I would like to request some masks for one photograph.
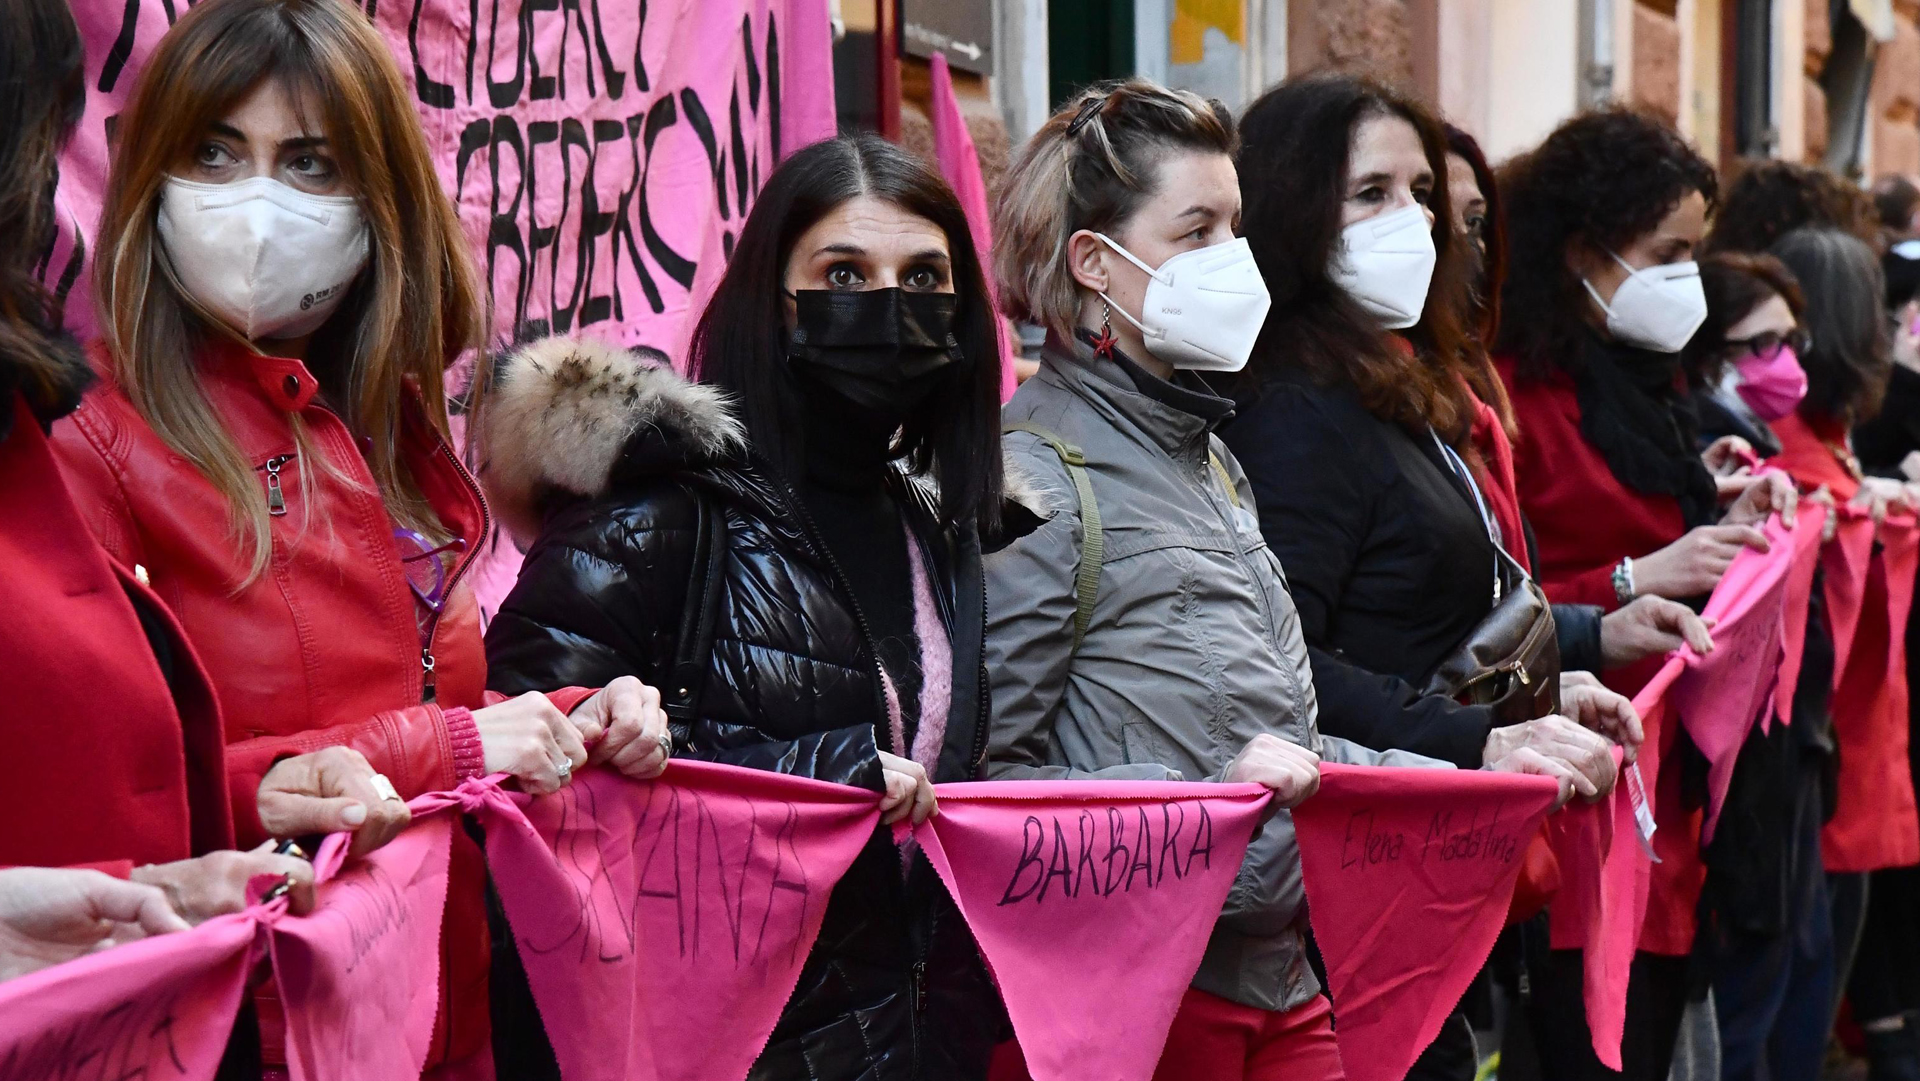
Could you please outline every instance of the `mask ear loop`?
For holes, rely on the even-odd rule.
[[[1583,276],[1581,280],[1583,286],[1595,302],[1609,319],[1613,317],[1613,309],[1600,295],[1588,279]],[[1636,276],[1642,271],[1635,268],[1610,249],[1604,249],[1628,274],[1628,280]],[[1626,283],[1623,279],[1622,286]]]
[[[1097,294],[1103,299],[1103,336],[1110,337],[1108,315],[1116,311],[1142,334],[1144,338],[1151,340],[1161,340],[1165,338],[1165,332],[1150,328],[1127,312],[1123,306],[1115,304],[1106,292]],[[1166,284],[1156,269],[1149,266],[1103,233],[1094,232],[1093,235],[1154,280]],[[1111,356],[1111,342],[1107,356]]]

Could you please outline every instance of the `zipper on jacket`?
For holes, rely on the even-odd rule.
[[[456,565],[444,588],[443,597],[450,599],[455,588],[477,558],[480,545],[485,544],[491,529],[490,512],[483,495],[449,446],[436,436],[439,452],[452,464],[454,473],[468,489],[480,510],[481,518],[478,536],[471,548]],[[435,611],[429,618],[421,652],[423,675],[422,702],[433,702],[436,695],[434,672],[435,662],[432,649],[441,614]]]
[[[436,688],[434,675],[435,661],[430,645],[423,645],[420,656],[423,674],[422,703],[434,702],[436,695]]]
[[[286,454],[270,458],[257,469],[265,471],[266,494],[269,514],[276,517],[285,515],[287,511],[280,475],[281,469],[296,458],[296,454]]]

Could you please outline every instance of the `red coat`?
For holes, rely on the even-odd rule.
[[[135,864],[170,862],[232,845],[233,833],[223,774],[223,739],[213,693],[185,637],[158,598],[104,555],[74,506],[37,420],[17,396],[0,404],[12,413],[13,430],[0,444],[0,611],[11,613],[0,651],[0,744],[17,767],[0,792],[0,866],[90,864],[124,877]],[[176,691],[169,689],[131,598],[135,595],[155,622],[172,658]]]
[[[297,453],[288,413],[298,413],[313,444],[346,480],[311,467],[314,491],[304,491],[296,462],[286,461],[278,474],[287,513],[270,519],[273,550],[269,571],[242,587],[248,565],[231,534],[227,504],[210,482],[155,435],[118,388],[104,381],[54,438],[77,503],[108,552],[124,566],[144,565],[156,591],[180,620],[211,673],[225,720],[230,797],[242,847],[262,839],[254,801],[260,778],[277,758],[335,744],[356,748],[408,798],[456,784],[456,763],[477,771],[480,753],[471,719],[450,730],[446,709],[489,704],[478,606],[462,578],[490,522],[478,486],[411,397],[398,436],[410,475],[448,530],[467,542],[426,652],[388,514],[354,436],[337,415],[314,400],[319,383],[300,361],[266,357],[221,339],[196,358],[208,399],[266,485],[268,462]],[[454,1006],[442,1010],[430,1062],[460,1060],[486,1045],[488,948],[482,887],[484,863],[477,846],[456,830],[442,947],[443,984]],[[283,1061],[270,1005],[261,1004],[268,1061]],[[426,694],[426,655],[432,657],[433,694]],[[566,710],[583,695],[556,703]]]
[[[1612,569],[1623,557],[1641,558],[1679,539],[1686,531],[1684,517],[1674,497],[1644,493],[1623,484],[1580,430],[1580,410],[1570,377],[1556,373],[1549,381],[1515,380],[1511,361],[1495,360],[1509,393],[1520,432],[1513,456],[1521,508],[1534,530],[1539,565],[1535,573],[1552,601],[1599,605],[1610,612],[1620,606],[1611,582]],[[1695,910],[1706,872],[1698,850],[1702,810],[1684,806],[1675,754],[1679,725],[1649,725],[1647,740],[1665,767],[1654,780],[1655,848],[1662,862],[1655,864],[1639,949],[1660,955],[1683,956],[1691,952],[1695,931]],[[1611,688],[1631,697],[1659,670],[1660,657],[1603,676]]]
[[[1837,673],[1831,709],[1840,765],[1836,812],[1822,832],[1823,860],[1828,871],[1846,873],[1912,865],[1920,860],[1920,823],[1909,760],[1909,689],[1905,677],[1905,628],[1890,625],[1888,561],[1877,543],[1861,601],[1861,614],[1845,670]],[[1846,505],[1862,485],[1833,450],[1847,446],[1846,427],[1836,423],[1811,424],[1797,413],[1772,423],[1783,450],[1769,462],[1786,470],[1804,491],[1827,486],[1837,503]]]

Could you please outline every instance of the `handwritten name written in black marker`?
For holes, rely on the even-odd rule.
[[[798,958],[799,938],[794,929],[805,926],[814,890],[797,852],[798,810],[792,804],[710,796],[665,785],[653,785],[631,833],[599,828],[599,797],[589,788],[574,786],[561,790],[562,814],[555,856],[571,873],[577,905],[577,920],[553,941],[521,940],[522,948],[539,955],[574,948],[583,963],[591,957],[608,964],[627,961],[638,947],[643,909],[655,912],[656,927],[672,928],[682,960],[721,960],[737,967],[762,963],[772,951],[785,947],[789,964]]]
[[[1022,851],[998,905],[1044,904],[1051,892],[1057,900],[1078,900],[1086,891],[1099,898],[1139,890],[1153,890],[1185,878],[1197,862],[1210,869],[1214,827],[1204,802],[1190,812],[1186,804],[1174,802],[1151,806],[1145,804],[1082,809],[1076,812],[1029,815],[1023,825]]]
[[[126,1000],[104,1010],[40,1032],[26,1040],[9,1046],[0,1040],[0,1078],[12,1081],[155,1081],[186,1076],[188,1071],[174,1038],[175,1012],[172,998],[151,995],[142,1000]]]
[[[1520,851],[1520,840],[1511,829],[1502,829],[1500,820],[1501,805],[1496,805],[1484,823],[1477,808],[1464,823],[1458,823],[1452,810],[1435,811],[1418,843],[1411,843],[1407,832],[1379,826],[1374,810],[1356,810],[1349,817],[1343,842],[1340,869],[1362,871],[1374,867],[1411,861],[1415,863],[1477,861],[1511,864]]]

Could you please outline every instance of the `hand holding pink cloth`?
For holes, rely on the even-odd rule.
[[[328,836],[314,860],[318,903],[306,917],[283,916],[272,923],[269,934],[270,953],[284,1011],[288,1070],[293,1081],[417,1076],[426,1060],[439,1004],[440,932],[448,885],[452,815],[419,819],[387,845],[343,868],[350,834]],[[431,795],[415,804],[431,804]]]
[[[0,984],[0,1078],[138,1077],[153,1081],[200,1081],[214,1077],[227,1044],[252,967],[265,950],[262,923],[285,911],[286,900],[279,900],[204,922],[191,930],[130,942]]]
[[[1316,942],[1325,958],[1342,1062],[1349,1081],[1399,1081],[1439,1031],[1487,957],[1502,927],[1527,847],[1558,797],[1558,784],[1548,777],[1490,772],[1355,766],[1323,763],[1319,792],[1292,811]]]
[[[635,781],[603,767],[583,770],[560,792],[537,798],[501,790],[501,775],[469,781],[439,800],[477,814],[487,830],[487,859],[561,1071],[568,1080],[738,1081],[757,1058],[791,993],[822,921],[830,893],[879,824],[878,798],[873,792],[775,773],[676,759],[656,781]]]
[[[1271,793],[1260,785],[1169,782],[1017,781],[939,784],[939,812],[923,826],[896,825],[896,836],[917,841],[955,899],[998,982],[1033,1081],[1148,1081],[1153,1075],[1175,1013],[1196,969]]]

